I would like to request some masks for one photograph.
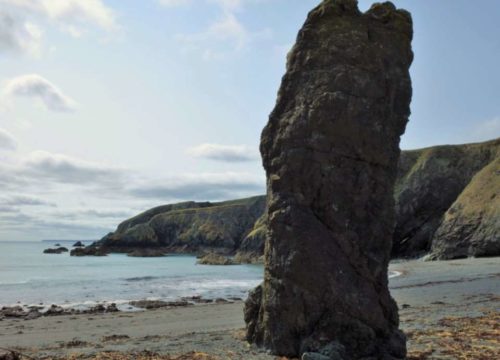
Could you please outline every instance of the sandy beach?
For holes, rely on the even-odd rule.
[[[141,353],[147,358],[212,359],[275,359],[259,349],[251,347],[244,341],[243,301],[227,304],[199,305],[186,307],[135,312],[121,312],[101,315],[93,314],[51,316],[30,320],[5,318],[0,321],[0,347],[19,351],[28,358],[42,359],[89,358],[111,359],[126,356],[131,359],[140,357]],[[420,260],[393,262],[389,268],[402,274],[390,281],[391,291],[399,306],[402,327],[408,337],[409,359],[500,359],[500,258],[485,258],[438,262],[424,262]]]

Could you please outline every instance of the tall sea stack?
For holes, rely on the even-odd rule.
[[[268,230],[266,238],[264,283],[251,292],[245,307],[248,340],[270,350],[274,355],[301,356],[305,359],[403,359],[406,352],[405,335],[399,330],[397,307],[388,290],[388,265],[395,219],[393,191],[397,170],[400,137],[404,132],[410,112],[411,88],[409,69],[413,56],[411,48],[412,22],[410,14],[389,2],[375,4],[365,13],[359,12],[356,0],[325,0],[311,11],[288,58],[287,71],[282,81],[276,105],[262,134],[261,152],[267,176],[267,192]]]

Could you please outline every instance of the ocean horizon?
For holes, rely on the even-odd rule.
[[[207,300],[240,298],[245,300],[249,291],[263,281],[264,266],[251,264],[226,266],[204,265],[196,264],[197,259],[195,255],[182,255],[174,254],[157,258],[145,258],[129,257],[125,254],[113,254],[103,257],[71,257],[69,253],[57,254],[43,254],[44,249],[60,244],[71,250],[72,246],[77,240],[46,240],[42,241],[0,241],[0,307],[19,305],[24,307],[39,306],[47,309],[53,304],[66,308],[88,309],[98,304],[116,304],[121,311],[132,311],[139,310],[128,304],[132,301],[147,300],[175,301],[185,298],[197,296]],[[399,272],[390,272],[389,278],[399,276]],[[87,246],[94,241],[81,241]]]

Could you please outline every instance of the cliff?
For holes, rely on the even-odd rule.
[[[477,173],[458,198],[447,211],[442,222],[433,237],[430,259],[452,259],[468,257],[495,256],[500,256],[500,158],[497,158]]]
[[[396,227],[393,242],[393,257],[412,257],[425,254],[430,250],[435,232],[441,225],[443,217],[460,195],[468,186],[474,176],[500,156],[500,138],[488,142],[472,144],[440,146],[411,151],[402,152],[399,163],[399,173],[395,188],[396,210]],[[440,238],[442,237],[449,227],[442,227]],[[491,240],[500,242],[499,238]],[[477,206],[482,207],[482,203]]]
[[[482,214],[494,200],[500,198],[498,188],[477,185],[475,176],[488,168],[492,184],[498,184],[498,160],[500,156],[500,138],[487,142],[471,144],[437,146],[418,150],[402,151],[399,161],[398,172],[394,194],[396,206],[396,225],[393,241],[392,257],[415,257],[429,253],[432,246],[435,260],[455,257],[451,244],[474,241],[475,245],[466,251],[467,256],[488,256],[499,255],[494,249],[500,245],[498,233],[499,212],[491,211],[489,221]],[[263,256],[266,230],[265,196],[219,203],[201,202],[187,202],[156,207],[121,223],[114,233],[109,234],[98,243],[113,251],[130,252],[137,248],[168,247],[170,251],[192,251],[197,252],[209,249],[237,255],[237,260],[244,262],[256,262]],[[461,224],[475,224],[481,220],[478,232],[484,235],[471,237],[451,223],[458,215],[455,210],[460,208],[460,220]],[[470,201],[468,206],[463,205],[466,199],[458,200],[475,188],[478,196],[484,193],[485,199]],[[474,214],[467,210],[473,205],[476,210]],[[86,251],[80,251],[84,256]]]
[[[115,232],[107,235],[101,240],[90,246],[90,253],[95,249],[103,249],[107,252],[122,252],[131,253],[140,248],[155,248],[162,252],[184,252],[193,253],[216,250],[223,253],[234,253],[264,211],[265,200],[263,196],[216,203],[204,202],[187,202],[157,207],[147,211],[121,223]]]

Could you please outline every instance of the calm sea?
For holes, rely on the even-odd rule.
[[[84,308],[100,302],[116,302],[124,311],[129,300],[151,299],[174,300],[187,296],[201,296],[208,299],[236,297],[245,298],[249,290],[259,284],[263,277],[263,267],[255,265],[216,266],[197,265],[195,256],[170,256],[159,258],[135,258],[120,254],[113,254],[106,257],[70,257],[68,253],[57,255],[42,254],[43,250],[53,246],[56,242],[0,242],[0,307],[19,303],[26,306],[43,303],[46,307],[54,304],[78,308]],[[61,245],[71,249],[72,242],[58,241]]]

